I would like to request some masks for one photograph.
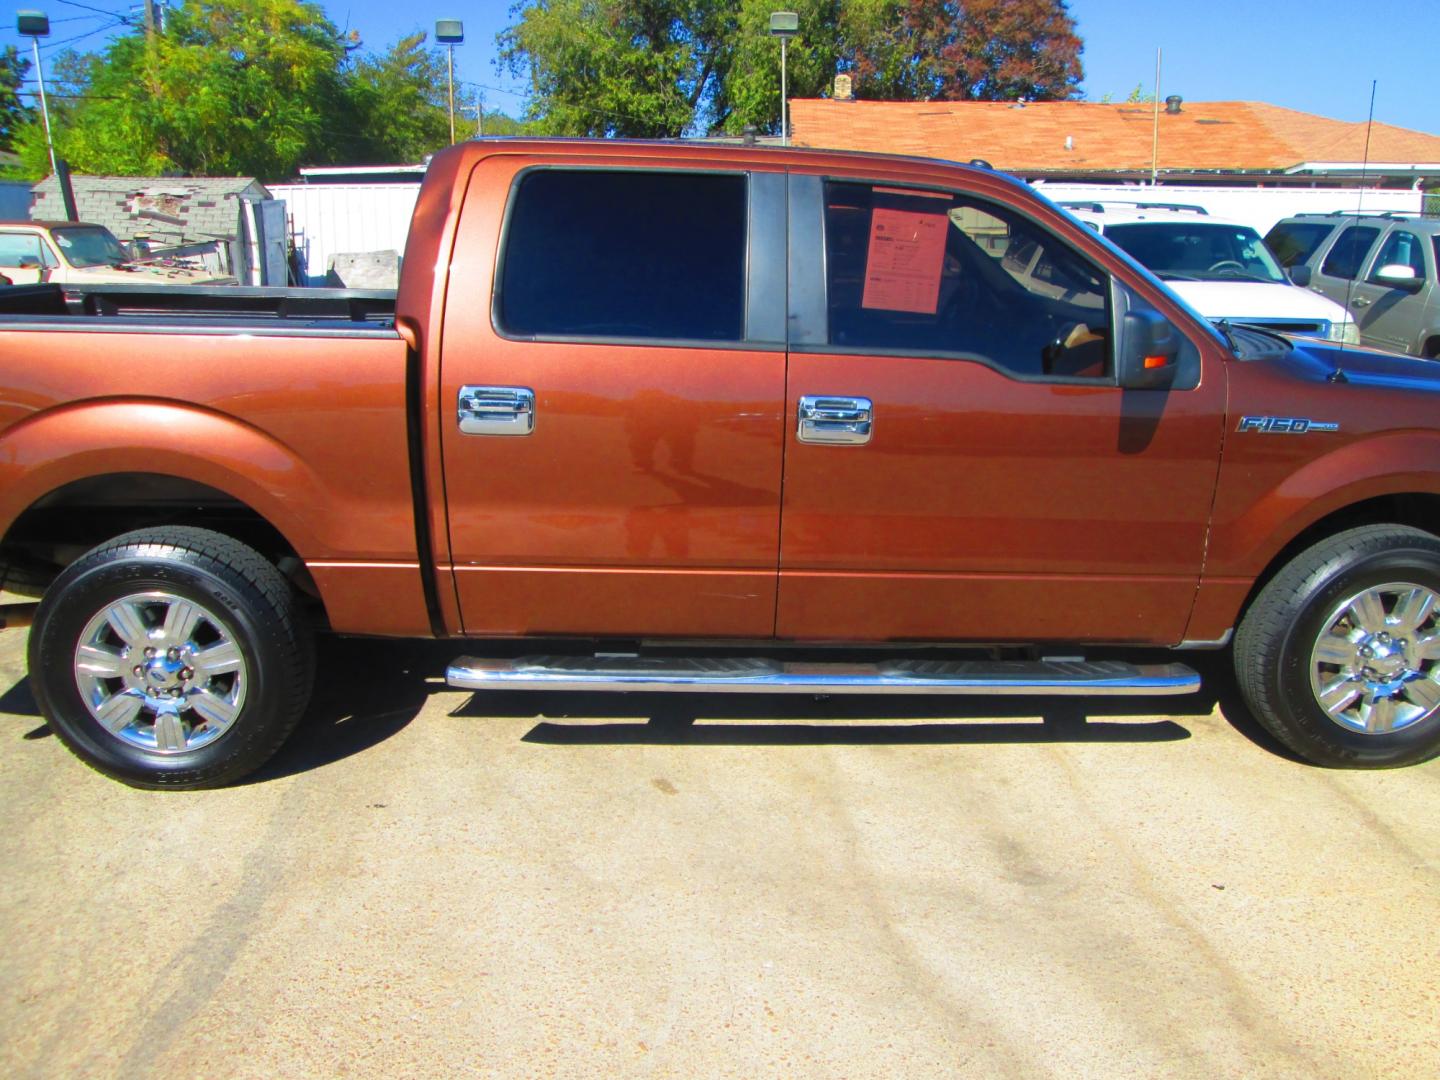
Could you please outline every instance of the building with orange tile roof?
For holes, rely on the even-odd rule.
[[[801,98],[790,102],[791,141],[795,145],[907,154],[963,161],[982,159],[997,169],[1034,179],[1107,180],[1150,179],[1152,172],[1166,181],[1324,185],[1353,184],[1363,173],[1373,186],[1440,188],[1440,137],[1381,123],[1370,125],[1366,166],[1367,124],[1346,122],[1258,102],[1184,102],[1174,96],[1157,110],[1153,104],[1067,101],[1024,103],[994,102],[888,102]]]

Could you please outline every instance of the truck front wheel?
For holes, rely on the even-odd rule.
[[[1440,538],[1421,530],[1399,526],[1366,526],[1342,532],[1309,548],[1292,560],[1263,588],[1243,618],[1235,639],[1235,664],[1240,690],[1257,719],[1286,746],[1310,762],[1329,767],[1378,768],[1413,764],[1440,754]]]
[[[303,627],[287,582],[275,567],[250,548],[222,534],[198,528],[176,527],[132,532],[93,549],[66,569],[47,590],[30,633],[28,664],[35,697],[52,729],[73,752],[100,772],[133,786],[148,788],[199,788],[226,784],[254,770],[271,757],[291,732],[307,705],[313,678],[313,644]]]

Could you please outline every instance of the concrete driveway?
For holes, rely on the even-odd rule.
[[[1440,763],[1385,773],[1327,773],[1283,758],[1239,716],[1220,658],[1205,667],[1221,697],[1095,701],[534,695],[472,697],[437,680],[454,646],[326,641],[319,697],[295,740],[260,778],[228,791],[154,794],[127,789],[82,767],[42,725],[23,675],[24,631],[0,632],[0,869],[5,877],[0,912],[0,1075],[29,1076],[671,1076],[680,1077],[1163,1076],[1440,1076]]]

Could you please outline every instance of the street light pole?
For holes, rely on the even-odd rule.
[[[462,20],[445,19],[437,21],[435,25],[436,42],[447,46],[448,100],[450,142],[453,146],[456,141],[454,80],[454,68],[453,61],[455,45],[463,43],[464,37]]]
[[[793,12],[772,12],[769,22],[769,33],[781,40],[781,126],[782,146],[789,146],[788,117],[788,100],[787,47],[788,40],[798,33],[798,15]]]
[[[43,70],[38,45],[38,37],[50,35],[49,18],[43,13],[36,11],[18,11],[16,17],[16,28],[20,34],[31,37],[36,72],[42,109],[42,119],[53,173],[58,173],[57,161],[52,137],[48,106],[43,77]]]

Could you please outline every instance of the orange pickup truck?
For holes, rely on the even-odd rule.
[[[175,788],[225,784],[264,763],[303,714],[313,678],[312,632],[468,639],[447,677],[457,687],[798,693],[1159,694],[1195,691],[1199,677],[1181,662],[1138,662],[1124,647],[1233,648],[1239,684],[1255,715],[1299,756],[1330,766],[1401,766],[1440,752],[1440,397],[1433,363],[1206,323],[1129,257],[1025,186],[989,170],[897,157],[716,145],[480,140],[437,154],[419,196],[398,295],[330,291],[34,286],[0,292],[0,558],[8,589],[36,595],[28,661],[35,696],[52,727],[83,760],[128,784]]]

